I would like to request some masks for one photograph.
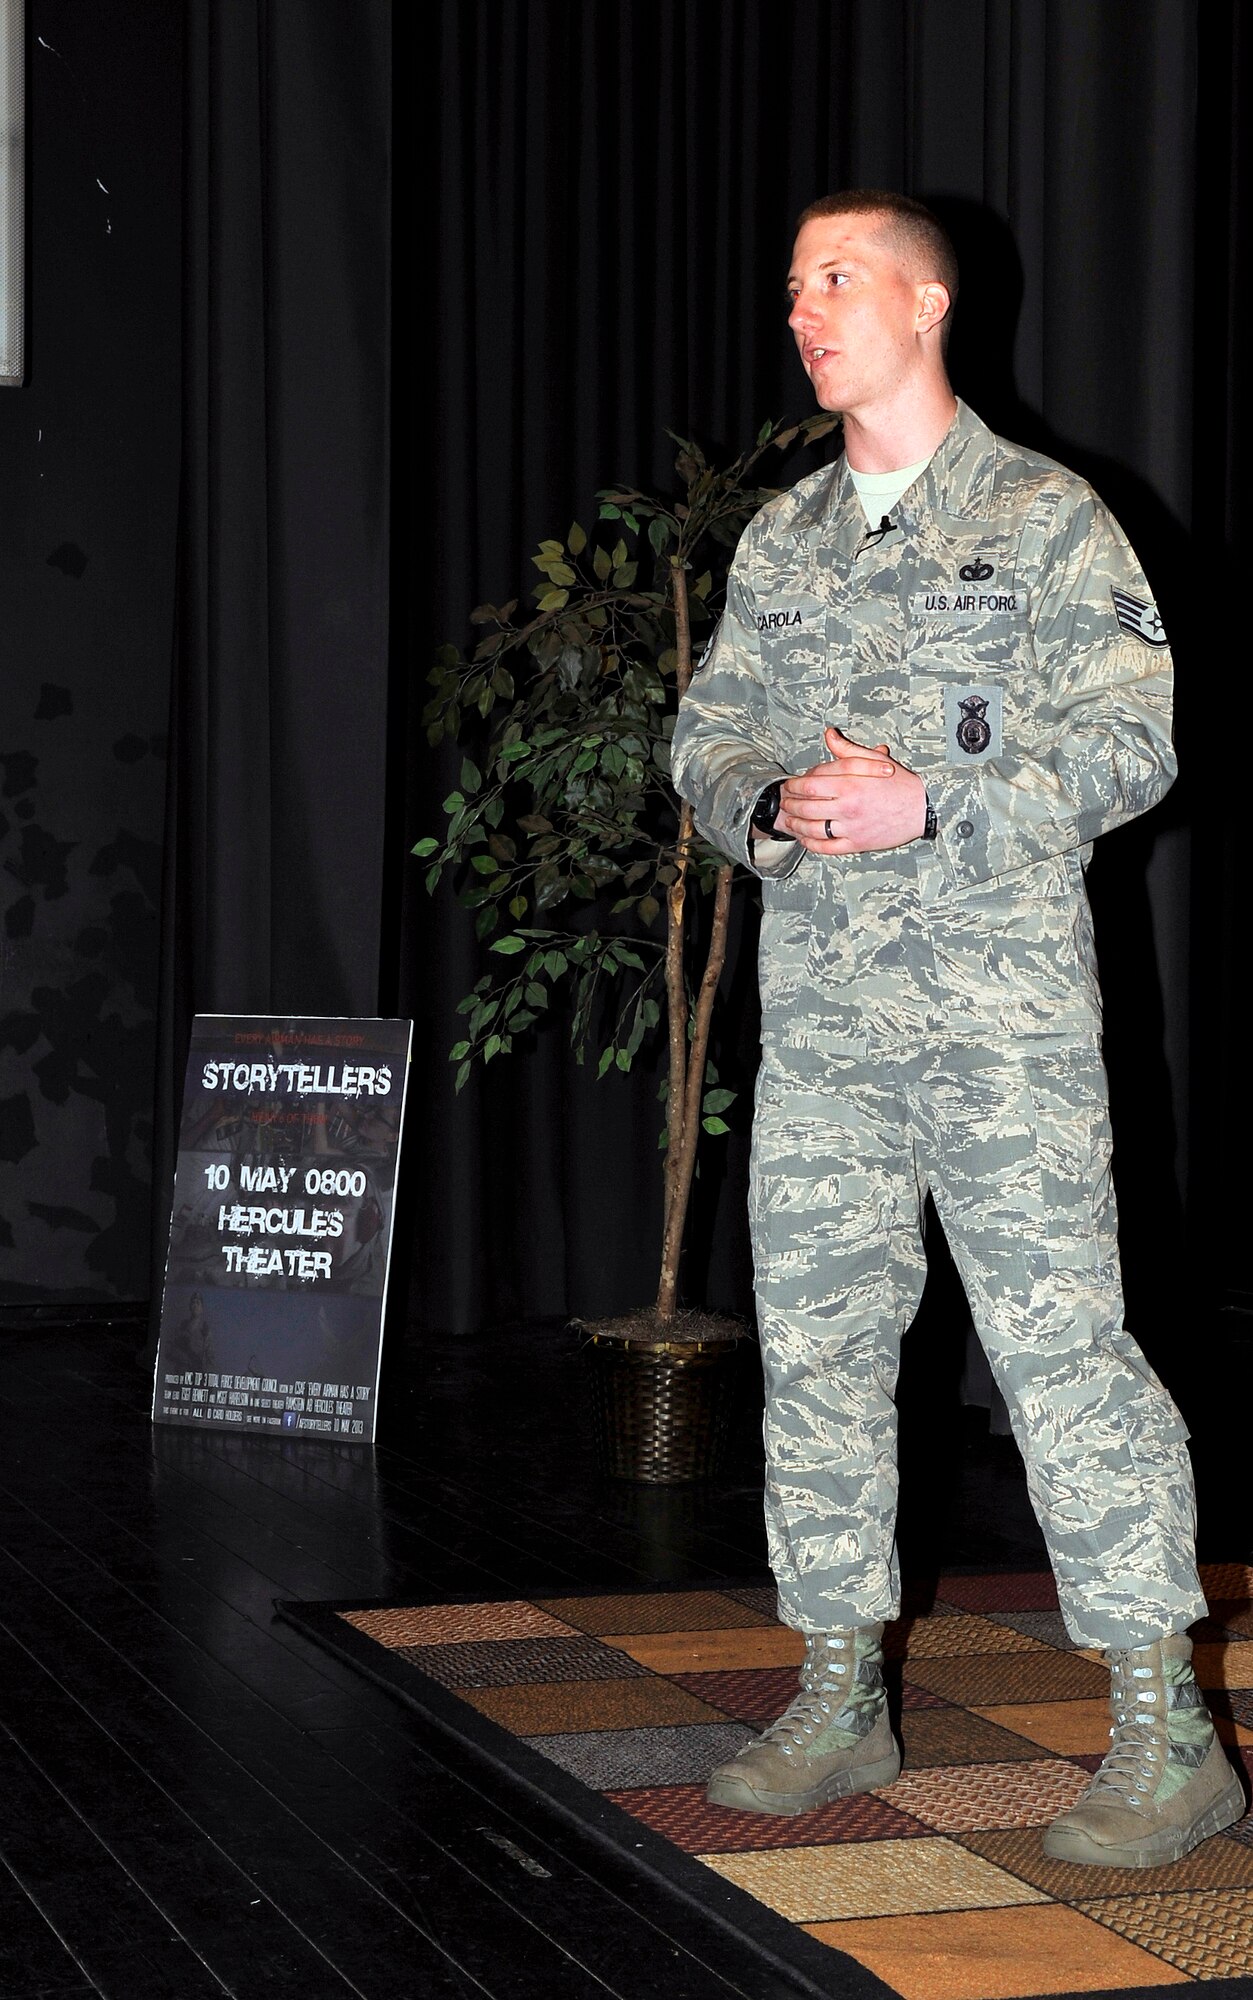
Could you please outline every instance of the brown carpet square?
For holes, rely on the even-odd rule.
[[[1041,1759],[1003,1763],[933,1767],[922,1771],[904,1770],[889,1790],[892,1804],[938,1833],[962,1833],[978,1829],[1043,1827],[1076,1802],[1088,1784],[1087,1774],[1059,1759]]]
[[[901,1657],[908,1661],[930,1658],[965,1658],[974,1655],[1043,1651],[1040,1640],[1014,1629],[1011,1625],[975,1614],[956,1613],[944,1619],[915,1619],[905,1633]]]
[[[919,1837],[927,1831],[917,1821],[898,1811],[880,1794],[860,1794],[793,1817],[743,1812],[707,1805],[702,1784],[613,1791],[608,1797],[688,1853],[751,1851],[837,1842]]]
[[[1046,1702],[1108,1696],[1109,1677],[1106,1669],[1078,1656],[1042,1647],[1031,1652],[978,1655],[959,1660],[910,1658],[904,1666],[904,1678],[952,1701],[974,1706]]]
[[[1049,1572],[961,1576],[945,1575],[940,1588],[946,1601],[964,1610],[980,1612],[1003,1611],[1057,1610],[1056,1587]]]
[[[536,1610],[577,1630],[597,1636],[608,1634],[645,1634],[778,1625],[773,1606],[767,1612],[738,1600],[729,1591],[677,1591],[544,1599],[536,1601]]]
[[[1074,1644],[1067,1631],[1060,1611],[990,1612],[986,1615],[995,1624],[1008,1626],[1018,1632],[1064,1652],[1073,1650]]]
[[[413,1665],[441,1685],[454,1690],[551,1682],[634,1679],[646,1676],[647,1670],[625,1654],[581,1635],[568,1639],[526,1639],[497,1642],[453,1643],[396,1649]]]
[[[1253,1965],[1253,1888],[1200,1889],[1185,1895],[1147,1893],[1085,1901],[1076,1900],[1074,1905],[1103,1925],[1144,1947],[1199,1981],[1246,1976]]]
[[[929,1836],[906,1841],[875,1841],[747,1853],[709,1853],[700,1858],[787,1918],[805,1924],[838,1918],[955,1909],[980,1909],[1046,1901],[1043,1895],[946,1838]]]
[[[940,1765],[996,1763],[1039,1759],[1039,1745],[953,1705],[936,1710],[903,1710],[900,1720],[906,1768],[917,1770]]]
[[[531,1637],[578,1637],[578,1631],[527,1601],[495,1603],[443,1604],[346,1611],[339,1614],[344,1621],[378,1643],[391,1648],[482,1641],[496,1642]]]
[[[789,1667],[794,1677],[806,1654],[803,1635],[777,1623],[750,1627],[634,1633],[626,1630],[605,1635],[605,1642],[626,1652],[654,1672],[668,1676],[728,1670]]]
[[[786,1666],[775,1668],[687,1673],[672,1676],[677,1685],[731,1717],[762,1729],[781,1715],[799,1689],[796,1667]]]
[[[942,1697],[905,1681],[900,1687],[900,1699],[902,1710],[946,1708],[950,1706]]]
[[[1136,1989],[1177,1985],[1187,1977],[1130,1943],[1103,1931],[1077,1911],[1046,1903],[1038,1906],[857,1919],[803,1927],[815,1938],[855,1957],[905,2000],[1004,2000],[1128,1987]]]
[[[1199,1574],[1209,1604],[1213,1607],[1217,1601],[1229,1604],[1234,1608],[1253,1609],[1253,1566],[1238,1563],[1216,1564],[1207,1563],[1199,1565]]]
[[[554,1683],[461,1691],[460,1697],[514,1734],[529,1736],[561,1732],[658,1726],[674,1723],[723,1722],[729,1718],[665,1680],[651,1675],[634,1680]]]
[[[1228,1838],[1209,1839],[1190,1854],[1149,1877],[1144,1870],[1105,1868],[1099,1870],[1051,1860],[1043,1853],[1039,1831],[982,1831],[961,1834],[961,1843],[1060,1901],[1094,1903],[1094,1889],[1104,1896],[1143,1895],[1148,1878],[1164,1893],[1172,1894],[1196,1888],[1253,1888],[1253,1852]]]

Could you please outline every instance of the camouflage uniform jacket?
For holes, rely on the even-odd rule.
[[[1142,572],[1121,530],[1089,486],[1064,467],[997,437],[962,404],[928,467],[893,510],[893,531],[874,538],[842,459],[769,502],[747,526],[732,567],[724,617],[681,705],[673,746],[673,776],[706,839],[763,876],[763,1035],[817,1048],[914,1047],[942,1035],[981,1040],[1094,1033],[1100,1006],[1084,872],[1094,837],[1152,807],[1173,780],[1170,654]],[[864,744],[884,743],[924,780],[939,821],[938,840],[839,858],[749,839],[749,814],[766,784],[823,760],[826,723]]]

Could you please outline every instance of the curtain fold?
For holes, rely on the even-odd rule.
[[[185,10],[184,359],[178,618],[172,641],[172,760],[167,815],[154,1228],[154,1295],[157,1299],[188,1023],[194,1011],[373,1014],[379,1011],[390,617],[391,10],[386,0],[239,0],[211,8],[188,0]]]

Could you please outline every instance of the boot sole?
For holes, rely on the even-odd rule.
[[[711,1805],[744,1811],[756,1811],[788,1816],[794,1816],[850,1795],[890,1785],[900,1774],[901,1760],[899,1749],[895,1747],[891,1755],[874,1762],[833,1773],[805,1792],[784,1793],[754,1790],[743,1777],[724,1776],[712,1778],[706,1792],[706,1801]]]
[[[1178,1860],[1206,1839],[1241,1820],[1246,1809],[1244,1790],[1235,1774],[1216,1800],[1190,1826],[1166,1828],[1137,1842],[1102,1847],[1079,1830],[1051,1826],[1043,1835],[1043,1851],[1050,1859],[1084,1865],[1136,1868],[1158,1867]]]

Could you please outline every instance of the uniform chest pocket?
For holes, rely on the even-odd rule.
[[[761,667],[781,760],[793,769],[799,756],[808,764],[821,755],[822,727],[828,722],[840,722],[847,706],[847,677],[831,639],[831,614],[827,605],[811,593],[794,592],[759,601],[757,614]]]
[[[1029,660],[1031,647],[1026,590],[1016,573],[1016,539],[993,532],[978,522],[941,522],[921,547],[918,577],[910,601],[911,653],[916,667],[953,683],[999,682]]]

